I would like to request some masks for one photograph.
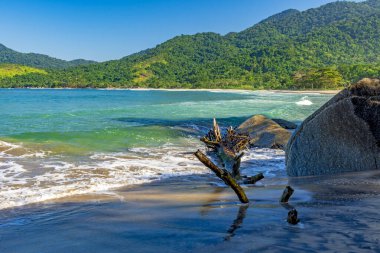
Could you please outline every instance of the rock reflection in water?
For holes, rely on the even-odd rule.
[[[362,199],[368,197],[378,196],[380,193],[380,170],[350,173],[334,175],[317,176],[309,177],[289,178],[291,184],[311,192],[313,197],[317,201],[349,200]]]

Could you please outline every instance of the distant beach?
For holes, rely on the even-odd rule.
[[[72,88],[66,87],[64,88],[60,87],[56,88],[36,87],[32,87],[28,88],[16,88],[16,89],[47,90],[122,90],[145,91],[196,91],[219,92],[229,93],[249,92],[269,92],[278,93],[301,94],[336,94],[342,90],[276,90],[256,89],[258,90],[252,89],[202,89],[204,88],[195,89],[187,88],[189,89],[179,88],[175,88],[171,89],[165,88]],[[1,89],[14,89],[12,88],[0,88]]]
[[[278,93],[282,93],[297,94],[326,94],[333,95],[338,93],[342,90],[267,90],[270,91]]]
[[[270,92],[279,93],[300,94],[336,94],[342,90],[257,90],[237,89],[165,89],[145,88],[132,88],[127,90],[153,90],[174,91],[198,91],[219,92],[234,92],[232,93],[241,92]],[[113,90],[113,88],[108,88],[105,90]],[[117,90],[121,90],[123,89],[119,89],[115,88]]]

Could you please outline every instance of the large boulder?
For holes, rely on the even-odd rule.
[[[272,120],[262,115],[254,115],[241,124],[236,130],[239,133],[244,133],[249,134],[250,138],[250,145],[255,147],[268,148],[277,148],[284,149],[291,135],[291,133]]]
[[[297,128],[297,124],[293,123],[293,122],[282,119],[277,119],[273,118],[275,119],[271,119],[282,127],[286,129],[288,129],[293,130]]]
[[[366,78],[353,85],[349,89],[344,89],[304,121],[298,129],[293,134],[286,148],[286,167],[288,175],[293,176],[301,176],[320,175],[369,170],[380,169],[380,80]]]

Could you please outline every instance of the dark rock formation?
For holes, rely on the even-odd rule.
[[[302,176],[332,174],[357,171],[380,169],[380,80],[366,78],[339,93],[303,122],[301,126],[296,130],[289,141],[286,150],[286,161],[287,173],[291,176]]]
[[[292,130],[297,128],[297,124],[294,123],[283,119],[271,119],[282,127],[286,129],[288,129]]]
[[[291,133],[272,120],[262,115],[255,115],[250,118],[241,124],[236,130],[239,133],[244,133],[249,134],[250,138],[250,145],[255,147],[268,148],[277,148],[284,149],[291,135]]]

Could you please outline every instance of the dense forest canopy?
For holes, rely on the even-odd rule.
[[[0,87],[115,87],[122,88],[141,87],[164,88],[241,88],[260,89],[264,88],[281,89],[332,89],[339,88],[363,77],[380,77],[380,0],[369,0],[361,3],[340,1],[304,11],[288,10],[268,18],[250,28],[238,33],[230,33],[224,36],[214,33],[201,33],[193,35],[180,35],[153,48],[117,60],[97,63],[81,60],[66,62],[42,55],[17,53],[0,45],[0,62],[19,64],[44,69],[43,72],[33,71],[26,71],[12,76],[0,75]]]
[[[13,50],[1,44],[0,45],[0,64],[3,63],[22,65],[38,68],[45,68],[62,69],[70,67],[74,67],[80,65],[84,65],[94,63],[96,62],[91,61],[80,59],[69,61],[58,59],[41,54],[31,53],[21,53]]]

